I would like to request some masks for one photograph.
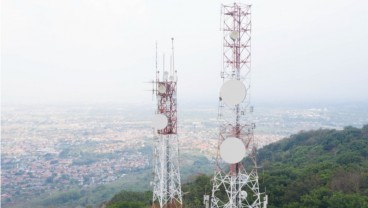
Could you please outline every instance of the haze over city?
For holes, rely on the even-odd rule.
[[[263,0],[235,1],[253,5],[250,18],[249,5],[225,1],[161,0],[66,0],[62,1],[24,0],[1,0],[1,207],[17,208],[30,207],[80,208],[127,207],[175,207],[202,207],[202,202],[213,207],[267,207],[267,202],[272,207],[365,207],[368,203],[368,161],[368,95],[368,64],[367,60],[368,36],[368,1],[354,0],[289,0],[269,1]],[[178,82],[174,78],[155,80],[156,64],[162,76],[163,65],[168,71],[174,50]],[[223,151],[224,143],[235,142]],[[222,40],[231,41],[224,46]]]
[[[168,61],[171,37],[175,37],[175,62],[179,78],[178,92],[179,100],[184,103],[208,101],[216,105],[221,80],[219,75],[222,63],[220,21],[220,1],[171,1],[165,0],[151,1],[145,0],[123,1],[114,0],[108,1],[89,0],[73,1],[16,1],[2,0],[1,37],[2,103],[9,103],[114,102],[132,103],[136,102],[152,104],[150,92],[152,85],[145,83],[154,79],[155,57],[155,42],[158,41],[159,61],[159,68],[162,68],[162,54],[166,52]],[[366,60],[366,49],[368,45],[368,2],[357,0],[312,0],[294,1],[290,0],[270,1],[263,0],[246,2],[253,4],[252,15],[252,102],[274,103],[279,102],[368,102],[368,96],[364,93],[368,88],[368,64]]]

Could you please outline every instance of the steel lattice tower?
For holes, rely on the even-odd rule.
[[[157,64],[157,45],[156,48],[156,79],[154,89],[157,101],[156,118],[156,127],[154,130],[154,179],[152,183],[153,187],[153,200],[152,207],[166,208],[177,207],[182,207],[182,198],[180,172],[178,159],[179,155],[179,149],[177,133],[177,74],[174,68],[174,58],[173,37],[172,40],[172,53],[170,61],[170,71],[165,71],[163,63],[163,74],[161,80]]]
[[[239,207],[256,208],[267,207],[267,196],[263,197],[259,190],[256,156],[256,145],[253,133],[256,124],[251,123],[250,113],[254,110],[250,105],[249,89],[250,89],[251,51],[251,5],[236,3],[229,5],[222,5],[221,9],[223,40],[223,67],[221,73],[221,77],[224,83],[223,87],[228,82],[235,81],[244,87],[244,98],[239,103],[233,104],[224,102],[224,97],[220,94],[218,115],[219,127],[219,137],[218,150],[216,162],[216,168],[213,180],[212,196],[210,200],[212,208],[241,208]],[[220,155],[220,145],[230,137],[239,139],[244,146],[246,155],[249,159],[226,165]]]

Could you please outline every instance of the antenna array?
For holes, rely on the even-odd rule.
[[[174,67],[174,52],[173,37],[172,40],[172,51],[169,71],[165,71],[165,56],[163,56],[163,62],[162,79],[160,79],[160,72],[157,65],[157,42],[156,45],[156,79],[153,90],[156,96],[157,106],[152,122],[154,129],[154,179],[151,183],[153,187],[153,200],[152,207],[167,208],[178,207],[182,207],[182,198],[180,172],[178,159],[179,155],[179,149],[177,133],[177,73]]]
[[[213,181],[212,195],[210,201],[211,208],[238,208],[242,207],[267,208],[267,196],[265,196],[261,202],[261,194],[259,190],[256,157],[256,145],[254,139],[253,131],[256,125],[250,121],[250,115],[253,109],[250,105],[250,98],[249,94],[250,84],[249,74],[251,69],[251,6],[246,4],[234,3],[230,5],[222,5],[221,13],[222,19],[223,43],[223,64],[221,75],[223,82],[220,93],[218,117],[219,123],[219,140],[216,163],[216,168]],[[249,159],[244,161],[246,155]]]

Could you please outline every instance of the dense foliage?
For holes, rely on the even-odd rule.
[[[188,207],[202,207],[203,201],[203,194],[207,193],[208,194],[210,193],[212,186],[210,182],[211,178],[212,177],[202,174],[193,176],[193,181],[182,186],[184,204]],[[107,208],[128,208],[126,207],[137,208],[150,207],[152,200],[152,192],[149,191],[145,192],[139,192],[123,191],[113,197],[107,204]]]
[[[263,168],[264,172],[260,174],[260,188],[267,188],[267,193],[269,197],[269,208],[280,207],[368,207],[368,124],[361,129],[351,127],[347,127],[340,131],[336,130],[320,130],[304,132],[299,133],[279,142],[266,146],[258,152],[258,160]]]
[[[148,207],[152,198],[152,192],[149,191],[145,192],[139,192],[123,191],[113,197],[108,203],[106,207],[109,208],[141,208]]]
[[[320,130],[301,132],[286,139],[269,145],[258,151],[258,163],[261,168],[259,172],[260,187],[262,191],[266,191],[269,197],[269,208],[283,207],[292,208],[313,208],[311,207],[322,208],[333,207],[335,208],[368,207],[368,124],[361,129],[351,127],[347,127],[342,130]],[[203,207],[203,194],[211,194],[211,176],[203,175],[195,175],[192,182],[182,185],[185,208]],[[110,201],[108,208],[131,207],[148,207],[152,196],[150,192],[140,193],[122,192]],[[123,202],[133,204],[137,202],[145,203],[139,205],[137,204],[129,206],[123,205]],[[117,203],[122,203],[121,207]]]
[[[203,196],[204,194],[211,195],[212,186],[211,181],[212,177],[211,176],[203,175],[198,175],[193,177],[196,178],[191,182],[183,185],[182,187],[183,195],[183,199],[185,207],[203,207]]]

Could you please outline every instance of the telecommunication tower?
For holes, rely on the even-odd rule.
[[[251,5],[236,3],[228,5],[222,5],[221,9],[223,40],[223,66],[221,72],[221,77],[224,81],[220,91],[219,108],[218,112],[219,130],[219,139],[215,171],[213,182],[212,193],[210,201],[211,208],[238,208],[242,207],[251,208],[267,208],[267,196],[260,193],[259,188],[256,158],[256,144],[254,138],[253,132],[255,128],[255,124],[251,122],[250,114],[254,110],[250,105],[250,100],[249,91],[250,87],[251,53]],[[247,156],[249,160],[242,160]]]
[[[157,43],[156,46],[156,78],[153,91],[156,96],[157,106],[152,122],[154,130],[154,175],[152,183],[153,189],[153,194],[152,207],[157,208],[163,208],[182,207],[182,200],[181,183],[178,156],[179,158],[179,149],[177,131],[177,72],[174,67],[174,54],[173,37],[172,40],[172,50],[170,60],[170,70],[166,72],[164,67],[165,63],[165,57],[164,55],[163,62],[162,78],[157,65]]]

